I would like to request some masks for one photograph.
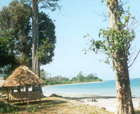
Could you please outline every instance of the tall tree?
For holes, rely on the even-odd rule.
[[[59,7],[57,3],[57,1],[60,1],[58,0],[32,0],[32,25],[33,29],[32,36],[32,71],[38,75],[39,76],[40,76],[40,72],[38,71],[40,71],[40,67],[39,62],[37,57],[38,47],[39,43],[38,45],[39,37],[39,19],[38,15],[39,17],[39,13],[38,4],[41,3],[42,3],[42,8],[49,8],[53,11],[57,8],[55,7]]]
[[[100,38],[102,35],[103,39],[103,40],[96,41],[92,40],[92,44],[90,48],[96,52],[99,50],[101,50],[105,51],[108,56],[106,62],[109,62],[109,59],[111,59],[113,64],[113,69],[115,70],[116,74],[116,82],[117,102],[117,107],[116,114],[134,114],[133,103],[132,104],[131,92],[129,76],[128,63],[129,58],[128,58],[130,54],[129,50],[131,46],[132,41],[134,40],[135,36],[133,29],[134,28],[128,27],[130,19],[130,17],[132,21],[135,18],[133,17],[132,17],[129,11],[129,6],[126,12],[123,8],[123,4],[121,0],[106,0],[108,10],[109,20],[110,27],[107,28],[107,30],[103,29],[100,29],[99,36]]]
[[[22,65],[26,65],[29,67],[31,67],[32,56],[31,53],[32,35],[31,33],[32,29],[31,25],[32,25],[30,20],[31,18],[31,9],[29,5],[24,4],[17,1],[14,1],[10,3],[8,7],[4,7],[0,12],[0,68],[5,68],[5,65],[7,69],[9,72],[11,67],[12,68],[11,70],[15,69],[17,66]],[[55,43],[56,43],[55,28],[53,21],[50,19],[49,18],[45,13],[41,12],[40,14],[39,12],[39,48],[39,52],[37,55],[40,65],[43,65],[51,62],[54,55]]]
[[[128,49],[130,45],[130,43],[134,37],[134,34],[132,30],[129,31],[129,29],[125,30],[125,27],[127,26],[123,25],[126,23],[128,23],[129,19],[128,21],[129,15],[125,17],[125,22],[124,24],[122,23],[121,17],[124,12],[124,11],[122,8],[122,4],[118,3],[120,1],[116,0],[107,0],[107,4],[109,16],[110,29],[112,29],[110,32],[117,36],[116,38],[113,36],[111,36],[115,38],[114,42],[114,45],[118,45],[117,48],[119,49],[116,49],[112,56],[112,60],[113,60],[114,67],[116,74],[116,82],[117,100],[117,109],[116,114],[134,114],[134,112],[132,100],[131,95],[130,82],[129,78],[128,63],[127,65],[128,59]],[[120,35],[121,33],[121,31],[124,36]],[[118,40],[121,39],[125,41]],[[112,32],[116,32],[115,34]],[[130,35],[131,33],[132,35],[132,36]],[[117,33],[118,32],[120,33]],[[120,43],[122,44],[119,44]]]
[[[33,27],[32,36],[32,71],[38,75],[39,77],[40,75],[39,68],[40,70],[39,66],[39,62],[37,58],[38,45],[39,33],[39,23],[38,25],[39,21],[39,17],[38,13],[39,15],[38,6],[38,0],[32,0],[32,29]]]

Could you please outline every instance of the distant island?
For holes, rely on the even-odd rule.
[[[45,84],[46,85],[50,85],[65,84],[69,84],[78,83],[91,82],[95,82],[102,81],[102,79],[99,79],[96,74],[89,74],[86,76],[84,76],[82,72],[79,72],[77,76],[72,78],[73,79],[71,79],[64,77],[60,76],[50,77],[44,78],[46,77],[40,77],[44,80]]]

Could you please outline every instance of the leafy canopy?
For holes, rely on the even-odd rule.
[[[23,66],[23,64],[28,66],[31,67],[31,61],[32,59],[31,54],[31,50],[32,44],[31,46],[32,41],[32,37],[31,32],[32,34],[31,14],[31,10],[30,6],[17,1],[14,1],[10,3],[8,7],[4,7],[0,12],[0,53],[0,68],[4,68],[5,66],[11,68],[16,69],[14,68],[22,64]],[[55,31],[55,27],[52,20],[50,19],[49,18],[45,13],[41,12],[40,14],[39,12],[39,49],[37,54],[40,64],[43,65],[48,63],[52,61],[52,57],[54,56],[54,52],[56,40]]]
[[[31,55],[30,50],[31,52],[31,46],[30,41],[31,43],[31,38],[29,35],[31,26],[30,25],[30,10],[29,6],[22,4],[21,4],[18,2],[11,2],[9,5],[9,7],[4,7],[0,12],[0,47],[1,45],[0,51],[1,49],[0,58],[0,68],[2,68],[6,66],[13,69],[22,62],[22,64],[29,63],[29,55]],[[22,60],[24,59],[24,61],[26,57],[26,61],[23,62]]]

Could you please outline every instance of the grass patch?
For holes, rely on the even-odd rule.
[[[11,105],[4,100],[2,99],[0,99],[0,113],[12,113],[16,114],[16,113],[18,109],[17,107]]]

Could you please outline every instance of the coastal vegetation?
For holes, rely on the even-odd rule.
[[[51,85],[62,84],[68,84],[77,83],[92,82],[102,81],[102,79],[99,79],[96,74],[93,74],[83,75],[83,73],[81,72],[78,73],[77,76],[74,77],[70,79],[59,75],[60,76],[51,77],[47,76],[47,72],[45,72],[42,68],[41,73],[41,77],[44,81],[46,86],[47,85]]]

